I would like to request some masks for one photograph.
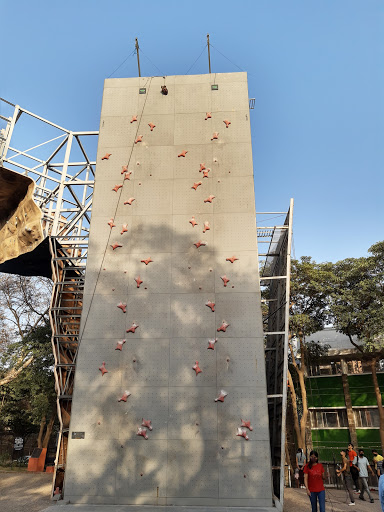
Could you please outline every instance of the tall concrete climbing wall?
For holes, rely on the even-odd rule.
[[[105,83],[100,128],[96,176],[82,318],[82,339],[77,364],[64,497],[74,503],[243,506],[271,506],[272,500],[267,405],[260,300],[251,141],[246,73],[154,78],[109,79]],[[169,94],[160,93],[165,82]]]

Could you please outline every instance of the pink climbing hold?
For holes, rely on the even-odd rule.
[[[227,391],[221,390],[219,395],[215,400],[215,402],[221,401],[219,402],[224,402],[225,397],[229,394],[226,392]]]
[[[215,303],[214,303],[209,300],[210,301],[207,301],[205,305],[210,308],[213,313],[215,310]]]
[[[136,144],[140,142],[142,142],[143,135],[140,135],[136,138],[135,143]]]
[[[203,233],[204,233],[209,230],[210,230],[209,222],[207,220],[205,223],[204,221],[204,226]]]
[[[153,429],[151,424],[151,420],[146,420],[143,418],[142,417],[142,422],[141,426],[144,427],[148,428],[151,432]]]
[[[148,126],[149,126],[151,131],[153,131],[153,130],[156,126],[156,125],[150,122],[149,124],[148,122]]]
[[[232,264],[239,259],[234,256],[233,256],[229,258],[226,258],[226,261],[228,261],[232,263]]]
[[[200,166],[200,168],[199,172],[201,172],[205,170],[206,168],[204,163],[201,163]]]
[[[130,328],[125,331],[128,333],[135,333],[135,330],[140,326],[134,323],[133,322]]]
[[[115,350],[119,350],[122,351],[122,349],[123,345],[127,342],[126,341],[125,339],[122,340],[117,342],[117,344]]]
[[[253,429],[253,428],[250,423],[250,421],[246,421],[242,419],[241,420],[241,427],[243,427],[248,428],[251,432]]]
[[[217,332],[226,332],[226,329],[231,325],[229,324],[224,321],[223,321],[221,326],[217,329]]]
[[[196,361],[194,366],[192,368],[196,373],[196,377],[199,373],[203,372],[202,371],[199,366],[199,363],[200,362]]]
[[[115,186],[112,190],[116,192],[121,188],[122,188],[123,185],[121,184],[119,185],[115,185]]]
[[[140,288],[140,286],[143,282],[140,277],[139,275],[136,279],[135,277],[135,281],[137,284],[137,288]]]
[[[205,242],[199,241],[193,244],[197,247],[195,248],[199,248],[201,246],[205,246],[208,244]]]
[[[120,302],[120,303],[116,306],[124,312],[122,313],[126,313],[126,309],[127,305],[128,304]]]
[[[198,224],[195,220],[195,218],[196,217],[192,216],[191,220],[188,222],[192,224],[192,228],[193,227]]]
[[[101,370],[102,376],[106,373],[108,373],[108,369],[107,371],[105,367],[105,363],[104,360],[101,366],[102,367],[99,367],[100,372]]]
[[[103,156],[105,157],[102,157],[102,160],[109,160],[109,159],[112,154],[111,153],[107,153]]]
[[[218,132],[214,132],[212,137],[211,140],[211,141],[217,139],[218,139],[219,134]]]
[[[132,202],[135,201],[135,198],[132,197],[130,198],[126,201],[125,200],[124,205],[129,204],[127,205],[132,205]]]
[[[133,173],[130,171],[126,172],[125,171],[124,177],[124,181],[126,180],[130,180],[130,175]]]
[[[178,157],[186,157],[186,154],[189,152],[185,150],[183,151],[179,154],[178,153]]]
[[[208,345],[207,349],[215,350],[214,349],[214,347],[217,341],[217,339],[211,339],[209,340],[208,341]]]
[[[128,172],[128,165],[124,165],[123,164],[121,173],[122,175],[126,172]]]
[[[117,225],[114,224],[114,220],[115,219],[111,218],[108,223],[108,225],[109,225],[111,229]]]
[[[121,248],[122,246],[122,245],[118,243],[115,243],[111,245],[112,249],[115,250],[118,248]]]
[[[231,123],[229,120],[224,120],[223,122],[225,123],[226,127],[227,129]]]
[[[240,427],[237,429],[237,433],[236,436],[242,437],[246,440],[248,441],[249,439],[246,429]]]
[[[132,118],[130,122],[131,123],[132,123],[136,121],[137,123],[137,114],[136,116],[132,116]]]
[[[143,438],[147,440],[148,439],[147,430],[146,428],[139,427],[137,432],[137,436],[142,436]]]
[[[211,118],[212,118],[211,112],[206,112],[206,115],[205,120],[207,120]]]
[[[141,260],[142,263],[146,263],[144,264],[147,265],[151,262],[153,262],[153,261],[150,256],[149,258]]]
[[[221,277],[222,281],[223,279],[224,287],[227,287],[227,283],[231,280],[229,279],[228,279],[226,275],[222,276]]]
[[[127,398],[132,395],[131,394],[127,389],[123,394],[121,398],[117,400],[119,401],[117,402],[127,402]]]
[[[191,188],[193,188],[194,190],[198,190],[197,189],[201,184],[202,186],[202,182],[201,181],[199,182],[195,182]]]
[[[210,195],[207,199],[204,200],[204,203],[208,203],[206,202],[212,203],[212,202],[215,197],[214,195]]]
[[[210,170],[211,169],[206,169],[208,170],[203,171],[203,178],[209,178],[208,172],[209,174]]]
[[[128,231],[128,226],[127,224],[123,224],[122,226],[121,235],[126,232]]]

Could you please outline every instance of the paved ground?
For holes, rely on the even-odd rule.
[[[49,507],[53,505],[50,497],[52,478],[52,474],[19,472],[0,472],[0,512],[18,512],[25,509],[29,512],[41,512]],[[327,499],[326,504],[326,512],[343,512],[349,510],[354,510],[362,512],[377,512],[382,511],[378,499],[378,493],[372,491],[376,503],[363,502],[357,498],[355,507],[348,506],[345,492],[340,490],[331,489],[327,489],[326,492]],[[310,512],[310,507],[309,500],[304,489],[285,489],[285,501],[284,512]],[[61,507],[56,510],[61,511]]]

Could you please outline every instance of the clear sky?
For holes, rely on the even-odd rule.
[[[213,45],[211,56],[213,72],[248,71],[250,97],[256,98],[255,108],[251,113],[256,200],[257,211],[282,211],[288,208],[290,196],[295,198],[294,231],[295,256],[309,255],[319,261],[331,261],[365,255],[369,246],[384,238],[384,67],[384,2],[380,0],[217,0],[213,1],[135,0],[68,0],[64,2],[41,0],[0,0],[1,42],[0,95],[11,101],[60,125],[73,130],[98,130],[103,83],[133,50],[136,36],[143,51],[141,62],[143,76],[185,74],[203,50],[208,31]],[[137,76],[136,57],[132,55],[112,77]],[[209,72],[205,52],[188,73],[195,74]],[[271,220],[270,224],[279,223],[280,219]]]

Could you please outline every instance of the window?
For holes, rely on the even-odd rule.
[[[354,415],[355,419],[356,427],[366,428],[373,427],[380,427],[379,420],[379,413],[377,408],[362,408],[360,409],[354,409]]]
[[[335,410],[321,410],[311,411],[311,418],[312,428],[335,428],[348,427],[348,423],[347,414],[345,409],[339,409]]]

